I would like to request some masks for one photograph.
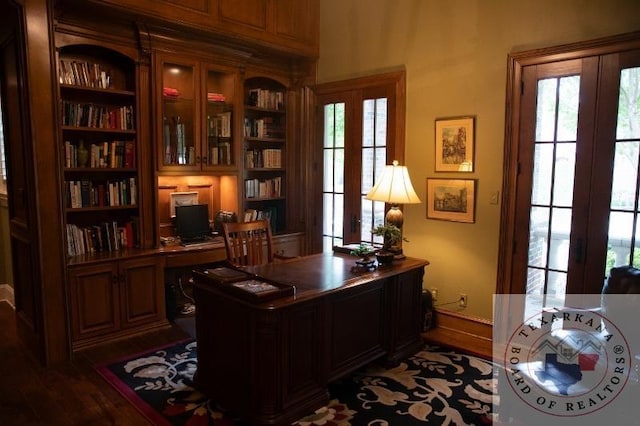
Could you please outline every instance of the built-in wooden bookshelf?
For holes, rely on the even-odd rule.
[[[263,218],[270,220],[273,233],[283,232],[286,228],[286,133],[286,87],[281,83],[273,79],[261,77],[252,77],[244,81],[244,93],[245,97],[243,129],[244,142],[243,146],[244,154],[243,219],[247,221]]]
[[[61,103],[60,120],[60,131],[64,205],[66,234],[66,252],[69,257],[119,251],[126,248],[138,247],[140,243],[138,188],[138,149],[136,108],[137,102],[136,79],[136,66],[134,60],[116,51],[104,47],[79,44],[60,47],[58,58],[58,79]]]

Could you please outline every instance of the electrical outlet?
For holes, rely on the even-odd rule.
[[[431,288],[430,291],[432,296],[432,300],[435,301],[437,300],[438,296],[438,289],[436,288]]]
[[[465,308],[467,305],[467,294],[465,294],[461,293],[459,299],[459,306]]]

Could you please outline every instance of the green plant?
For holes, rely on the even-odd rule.
[[[408,241],[402,237],[401,230],[396,226],[388,222],[384,222],[386,223],[379,225],[372,229],[371,233],[374,235],[383,237],[383,243],[382,250],[388,251],[402,240],[403,241]]]
[[[375,251],[375,250],[372,246],[365,244],[360,244],[352,250],[350,252],[351,255],[355,256],[359,256],[365,258],[367,258],[372,255]]]

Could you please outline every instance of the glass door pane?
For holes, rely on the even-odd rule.
[[[640,253],[638,239],[640,232],[638,225],[640,218],[638,203],[638,171],[640,152],[640,67],[622,69],[620,76],[620,84],[616,130],[615,151],[607,249],[607,260],[605,270],[605,277],[611,268],[615,266],[631,265],[636,267],[640,266]]]
[[[200,154],[202,165],[207,166],[229,166],[235,163],[234,155],[233,115],[233,107],[235,83],[233,75],[209,69],[206,73],[205,123],[206,127],[206,140]]]
[[[334,246],[344,245],[343,219],[344,215],[344,184],[345,168],[344,159],[345,137],[344,133],[345,125],[345,103],[334,103],[324,105],[323,157],[323,209],[324,213],[323,222],[323,251],[331,251]]]
[[[369,243],[382,243],[382,236],[372,236],[371,230],[384,222],[385,202],[367,200],[365,196],[375,184],[382,172],[387,162],[386,154],[387,148],[387,98],[378,98],[376,99],[364,99],[363,104],[363,117],[362,147],[361,203],[361,241]]]
[[[566,77],[543,79],[538,82],[535,138],[534,145],[534,168],[532,185],[527,283],[526,293],[531,296],[527,298],[528,308],[536,310],[549,306],[559,306],[564,303],[567,280],[575,169],[578,108],[580,76]]]
[[[164,150],[163,165],[196,165],[196,151],[194,143],[195,129],[195,71],[193,67],[179,64],[164,62],[163,67],[163,85],[162,102],[163,124],[163,144]]]

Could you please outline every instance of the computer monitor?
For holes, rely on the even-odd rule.
[[[193,204],[195,205],[175,206],[176,215],[175,222],[177,235],[183,242],[187,241],[200,240],[204,239],[211,234],[209,219],[208,204]]]

